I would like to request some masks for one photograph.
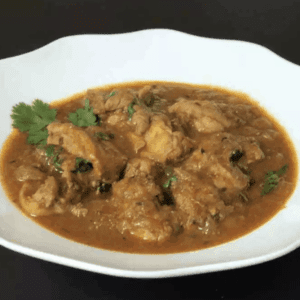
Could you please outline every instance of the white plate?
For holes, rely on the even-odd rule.
[[[11,121],[10,117],[12,106],[20,102],[31,103],[36,97],[48,102],[68,96],[94,86],[138,80],[162,80],[201,84],[211,84],[245,92],[257,100],[275,116],[288,131],[299,154],[300,144],[299,91],[300,67],[285,60],[263,47],[246,42],[219,40],[198,37],[170,30],[159,30],[155,29],[123,34],[107,35],[85,35],[65,37],[32,52],[0,61],[0,97],[1,101],[0,122],[1,134],[0,139],[1,145],[11,131]],[[270,222],[244,237],[223,245],[209,249],[189,253],[164,255],[135,255],[98,250],[62,238],[44,229],[22,215],[7,199],[2,189],[0,191],[0,244],[13,250],[38,258],[73,267],[117,276],[158,278],[200,273],[243,267],[267,261],[283,255],[300,246],[300,192],[299,185],[286,208],[278,213]]]

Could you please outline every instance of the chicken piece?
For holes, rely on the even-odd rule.
[[[185,229],[190,229],[195,225],[201,228],[205,227],[208,234],[208,228],[206,222],[209,222],[211,217],[215,217],[217,214],[220,215],[222,220],[230,213],[233,211],[233,207],[225,206],[223,202],[220,198],[217,189],[210,183],[206,180],[200,179],[196,176],[180,168],[174,168],[174,173],[177,178],[177,181],[173,182],[171,186],[172,193],[175,199],[176,207],[182,214],[183,225]]]
[[[103,170],[103,165],[100,160],[101,160],[101,153],[100,149],[88,134],[83,130],[70,123],[62,123],[54,122],[47,126],[49,135],[47,140],[47,144],[61,145],[65,150],[74,155],[88,160],[92,162],[95,173],[101,177]]]
[[[133,100],[135,98],[136,94],[133,90],[129,89],[121,89],[116,91],[115,95],[111,96],[105,103],[105,110],[108,111],[113,111],[117,109],[127,109],[129,105]]]
[[[128,118],[128,114],[123,113],[123,112],[118,111],[116,112],[115,112],[109,116],[108,117],[106,121],[109,124],[113,126],[123,127],[127,122]]]
[[[75,216],[78,217],[86,217],[87,213],[88,213],[88,209],[83,207],[83,204],[81,203],[79,203],[75,205],[70,205],[69,210],[70,208],[70,212]]]
[[[62,161],[61,168],[63,172],[62,174],[62,178],[65,178],[69,186],[72,185],[72,180],[73,182],[72,175],[73,175],[71,171],[75,169],[75,167],[76,157],[68,154],[66,157],[66,155],[62,155],[63,163]]]
[[[105,112],[105,96],[103,92],[95,90],[96,89],[88,89],[86,95],[86,97],[89,101],[90,107],[93,107],[93,112],[96,114],[104,114]]]
[[[171,224],[167,217],[170,209],[159,209],[159,206],[155,202],[156,197],[161,193],[160,189],[151,181],[146,178],[124,178],[124,179],[113,184],[113,189],[112,204],[118,209],[117,228],[122,234],[127,232],[139,239],[146,241],[161,242],[169,238],[173,231]]]
[[[64,204],[68,203],[71,201],[76,203],[77,202],[81,200],[81,197],[80,188],[78,184],[75,179],[76,175],[71,172],[71,171],[75,169],[75,165],[76,157],[67,153],[65,153],[60,156],[63,160],[63,161],[60,167],[61,167],[62,171],[62,178],[61,182],[62,186],[62,197],[59,198],[59,201]]]
[[[241,144],[246,156],[246,163],[249,164],[259,160],[261,160],[265,158],[265,156],[263,152],[260,148],[258,143],[254,142],[255,143],[247,142],[242,142]]]
[[[188,152],[193,146],[192,142],[180,132],[172,132],[171,126],[169,121],[163,116],[154,116],[152,119],[151,125],[149,129],[145,134],[146,148],[141,153],[141,157],[147,157],[156,161],[163,163],[168,159],[172,160]]]
[[[127,156],[126,156],[117,149],[111,142],[107,141],[103,141],[101,144],[101,157],[103,165],[103,170],[102,181],[106,182],[107,183],[112,183],[118,179],[121,171],[125,166],[128,160]],[[94,180],[96,179],[95,177]]]
[[[134,106],[135,112],[134,114],[133,114],[131,122],[136,126],[136,131],[135,131],[137,135],[141,135],[149,128],[150,120],[150,116],[148,112],[147,112],[141,107],[137,105]]]
[[[152,89],[153,91],[153,86],[150,85],[146,85],[138,91],[138,95],[139,99],[142,99],[146,97],[151,94]]]
[[[183,167],[184,169],[189,171],[198,172],[203,171],[203,169],[207,167],[211,162],[212,164],[214,160],[212,159],[210,155],[208,155],[204,152],[201,151],[203,151],[202,147],[200,150],[198,149],[193,152],[191,156],[187,158],[185,162],[183,163]]]
[[[58,191],[58,186],[56,181],[54,177],[52,176],[48,176],[44,183],[44,185],[43,183],[32,197],[33,200],[40,203],[44,203],[43,204],[46,208],[53,204],[54,200],[57,195]]]
[[[192,155],[184,162],[183,167],[186,170],[199,173],[200,172],[204,173],[212,179],[216,187],[220,189],[236,190],[237,189],[241,190],[247,186],[248,182],[248,178],[238,167],[234,166],[230,163],[230,155],[234,149],[241,149],[241,146],[234,141],[230,144],[230,139],[225,139],[222,141],[222,136],[214,136],[202,141],[200,149],[194,151]]]
[[[204,101],[196,100],[188,100],[181,98],[173,105],[168,109],[170,113],[176,113],[179,118],[183,120],[183,122],[190,122],[199,132],[208,133],[222,131],[226,128],[230,127],[231,125],[230,121],[223,115],[221,111],[217,105],[210,101],[202,100]]]
[[[127,112],[123,112],[119,110],[116,110],[116,111],[109,113],[105,123],[114,128],[125,133],[124,135],[128,134],[126,133],[129,132],[134,131],[135,127],[134,129],[135,125],[133,123],[128,120],[128,114]]]
[[[146,177],[151,174],[152,169],[155,164],[156,163],[152,160],[145,158],[134,158],[130,160],[129,159],[127,166],[125,170],[125,178],[138,177]]]
[[[172,91],[173,87],[168,87],[160,85],[152,84],[154,85],[146,85],[141,88],[138,92],[138,95],[139,99],[144,99],[148,96],[152,94],[153,95],[155,95],[161,98],[167,98],[165,97],[172,98],[172,96],[171,89]]]
[[[136,153],[146,145],[146,143],[143,137],[137,135],[131,132],[128,132],[127,135],[132,145],[135,152]]]
[[[226,189],[230,190],[234,189],[241,190],[245,188],[247,186],[248,182],[248,177],[244,174],[243,174],[239,168],[235,167],[231,167],[227,166],[227,168],[219,163],[215,163],[209,167],[209,174],[213,181],[215,186],[220,189],[226,188]]]
[[[43,180],[46,178],[46,174],[42,172],[38,169],[31,166],[27,166],[21,165],[21,166],[17,168],[15,172],[15,176],[18,181],[35,180]]]
[[[259,160],[264,159],[265,156],[259,145],[259,144],[256,138],[247,136],[248,137],[240,136],[235,136],[231,134],[227,133],[223,133],[225,134],[221,134],[222,138],[222,146],[223,156],[226,161],[227,157],[231,156],[233,152],[237,151],[238,150],[244,154],[245,158],[245,163],[248,164]],[[226,139],[223,138],[226,137]]]
[[[49,175],[43,184],[39,181],[35,181],[35,185],[27,181],[23,185],[19,193],[20,203],[25,211],[29,214],[33,216],[43,216],[53,214],[60,214],[65,211],[61,205],[55,201],[58,191],[58,187],[55,178]]]
[[[221,110],[225,117],[229,119],[232,124],[232,125],[237,126],[245,125],[247,122],[251,122],[255,116],[252,105],[237,103],[217,103],[217,105]]]
[[[138,98],[142,100],[142,99],[146,99],[147,97],[152,96],[159,98],[164,102],[167,100],[163,99],[167,96],[169,97],[167,98],[172,98],[172,93],[169,92],[172,90],[172,87],[168,87],[152,84],[154,85],[146,85],[141,88],[138,92]]]
[[[100,143],[87,134],[84,130],[73,125],[74,124],[53,122],[48,127],[49,136],[46,143],[51,144],[60,145],[67,151],[75,156],[91,161],[93,167],[93,171],[96,177],[99,179],[107,178],[107,175],[117,174],[124,166],[127,160],[127,158],[122,154],[108,141],[103,141]]]
[[[258,143],[257,138],[249,136],[246,137],[242,136],[235,136],[231,134],[227,133],[223,133],[225,134],[221,134],[221,136],[225,136],[226,134],[226,139],[222,138],[222,148],[223,156],[224,160],[227,160],[227,157],[231,157],[233,153],[237,151],[237,150],[243,153],[243,164],[249,164],[256,161],[263,159],[264,159],[265,156]]]
[[[253,126],[253,127],[265,130],[266,129],[271,129],[273,127],[271,122],[265,117],[261,117],[257,118],[251,122],[251,126]]]
[[[262,159],[265,157],[263,152],[260,148],[254,137],[235,136],[225,132],[223,133],[216,133],[202,139],[198,149],[194,151],[192,155],[183,163],[184,169],[196,172],[205,172],[213,179],[215,186],[221,189],[224,188],[231,190],[236,188],[241,190],[247,186],[248,177],[239,169],[248,170],[248,164],[249,164]],[[232,159],[237,152],[241,153],[241,159],[234,160],[234,164]]]

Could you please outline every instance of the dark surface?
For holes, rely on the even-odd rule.
[[[300,1],[283,0],[265,1],[211,1],[182,0],[178,1],[149,0],[143,1],[116,1],[112,0],[88,1],[48,1],[28,0],[20,2],[0,0],[0,59],[14,56],[34,50],[64,36],[91,33],[120,33],[152,28],[167,28],[207,37],[248,41],[263,45],[289,61],[300,64]],[[240,269],[178,278],[141,280],[112,277],[78,270],[43,261],[19,254],[0,246],[0,300],[16,299],[29,300],[42,299],[73,299],[189,299],[285,299],[283,300],[300,299],[300,249],[275,260],[258,265]]]

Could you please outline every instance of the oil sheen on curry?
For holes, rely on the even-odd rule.
[[[47,104],[37,99],[30,105],[20,103],[12,108],[12,116],[14,129],[4,145],[1,157],[2,184],[9,198],[23,213],[42,226],[65,238],[97,248],[123,252],[157,254],[193,251],[218,245],[245,235],[266,222],[282,209],[295,188],[298,170],[295,150],[284,130],[271,116],[245,95],[214,87],[165,82],[136,82],[88,90],[64,100]]]

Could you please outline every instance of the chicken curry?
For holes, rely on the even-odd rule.
[[[159,254],[197,250],[218,245],[245,235],[266,222],[282,209],[295,188],[298,174],[295,150],[284,130],[271,116],[245,95],[214,87],[162,82],[138,82],[88,90],[64,100],[48,104],[36,99],[31,106],[21,103],[13,107],[12,116],[14,129],[4,145],[1,157],[1,180],[8,197],[23,213],[42,226],[63,237],[94,247],[120,252]]]

